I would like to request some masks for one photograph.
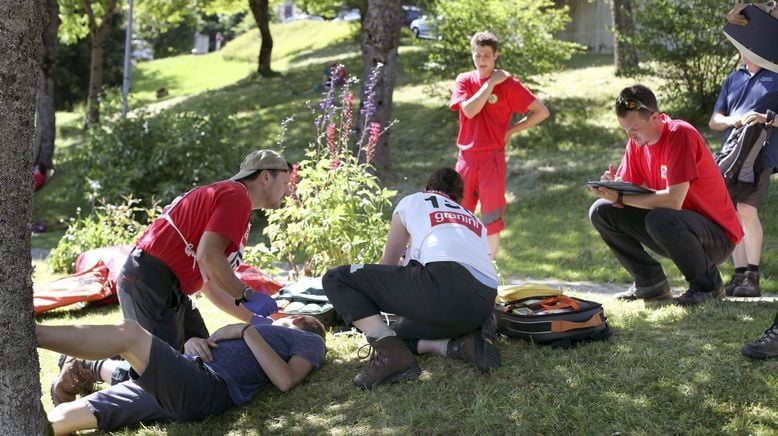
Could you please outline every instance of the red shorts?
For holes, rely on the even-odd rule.
[[[471,211],[475,210],[476,206],[480,201],[480,217],[487,229],[487,235],[499,233],[504,229],[505,225],[502,217],[506,209],[505,190],[506,185],[505,172],[505,150],[469,151],[460,151],[455,170],[462,176],[464,183],[464,193],[461,205]]]

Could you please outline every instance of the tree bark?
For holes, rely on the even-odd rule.
[[[88,124],[99,122],[100,110],[100,97],[103,79],[105,41],[113,21],[113,16],[116,10],[116,0],[107,0],[99,26],[91,4],[92,0],[83,0],[83,4],[87,17],[89,25],[90,33],[91,57],[90,62],[90,74],[87,119]]]
[[[268,0],[249,0],[249,6],[259,29],[261,36],[261,43],[258,60],[258,73],[264,77],[272,76],[274,73],[271,68],[271,57],[273,45],[273,41],[269,26],[269,11]]]
[[[35,108],[36,81],[38,64],[38,53],[42,28],[43,3],[39,0],[0,0],[0,114],[0,145],[3,157],[0,168],[0,274],[0,384],[2,391],[0,398],[0,434],[19,435],[36,435],[44,433],[44,421],[41,414],[39,364],[36,348],[35,323],[33,319],[30,230],[33,188],[31,177]]]
[[[631,0],[611,0],[612,21],[615,39],[614,44],[614,61],[617,76],[624,75],[636,70],[638,67],[638,56],[637,51],[633,45],[627,39],[633,34],[635,26],[632,16],[632,9]]]
[[[372,104],[376,105],[372,121],[379,122],[384,129],[391,121],[392,99],[396,80],[398,47],[400,42],[401,29],[404,18],[401,0],[368,0],[366,13],[363,18],[360,38],[363,64],[362,96],[361,101],[365,104],[369,98],[366,87],[372,70],[379,63],[383,64],[382,74],[376,79]],[[380,177],[385,177],[391,165],[389,149],[389,135],[390,131],[386,131],[380,138],[376,147],[373,163]]]
[[[58,46],[57,32],[61,21],[59,17],[59,8],[57,0],[44,0],[43,28],[36,104],[36,114],[35,137],[33,145],[33,163],[45,165],[47,169],[53,168],[53,162],[54,144],[56,135],[54,97],[54,75]]]

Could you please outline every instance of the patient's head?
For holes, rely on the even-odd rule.
[[[311,332],[325,338],[325,329],[322,323],[314,317],[309,315],[296,315],[294,316],[290,316],[274,320],[273,325]]]

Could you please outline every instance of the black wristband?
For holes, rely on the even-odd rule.
[[[249,324],[246,324],[246,326],[242,329],[240,338],[243,340],[245,335],[245,331],[250,327],[253,325]]]
[[[766,120],[765,124],[770,125],[774,123],[776,116],[776,112],[768,109],[766,113]]]

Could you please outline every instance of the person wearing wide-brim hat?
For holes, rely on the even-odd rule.
[[[740,36],[759,38],[770,41],[768,33],[775,33],[778,28],[778,8],[774,2],[753,4],[737,3],[726,17],[730,23],[749,27],[749,31]],[[744,356],[755,359],[778,359],[778,313],[777,311],[772,325],[765,330],[761,337],[754,341],[742,345],[741,352]],[[730,35],[726,34],[730,41],[750,58],[755,59],[754,63],[765,69],[778,73],[778,62],[773,52],[772,60],[768,59],[753,52]],[[768,110],[759,112],[752,112],[746,115],[742,121],[746,124],[762,124],[774,128],[778,127],[778,121],[775,110]],[[758,8],[771,15],[774,20],[758,20],[755,25],[750,24],[748,19],[743,12],[746,7]],[[774,50],[774,44],[760,45],[760,47]],[[752,9],[753,14],[758,12]]]

